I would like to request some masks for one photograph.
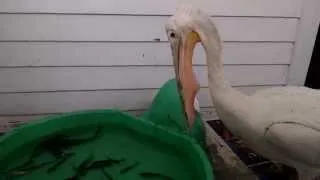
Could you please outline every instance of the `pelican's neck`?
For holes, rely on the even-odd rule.
[[[208,69],[208,84],[211,96],[212,96],[214,103],[220,105],[224,108],[232,109],[237,108],[238,104],[233,101],[238,100],[243,102],[243,103],[247,102],[247,96],[241,93],[235,89],[231,87],[229,83],[225,81],[223,63],[221,58],[222,54],[221,42],[217,31],[214,26],[212,29],[206,27],[206,30],[210,30],[212,31],[202,32],[205,38],[202,40],[202,44],[205,50],[206,57]]]
[[[222,50],[220,42],[220,39],[217,38],[220,36],[216,35],[218,36],[207,36],[208,38],[203,42],[203,46],[205,50],[207,64],[208,70],[208,82],[209,88],[213,91],[217,92],[218,91],[224,91],[231,88],[232,87],[225,82],[223,64],[221,57],[221,52]]]
[[[217,32],[215,31],[211,31],[211,35],[209,33],[206,37],[202,42],[206,53],[207,62],[208,70],[208,83],[210,94],[216,110],[220,119],[224,122],[228,129],[232,131],[233,133],[238,134],[239,127],[247,125],[249,123],[253,123],[247,120],[254,106],[252,102],[248,96],[231,87],[229,83],[225,82],[224,76],[223,63],[221,57],[221,47],[219,38],[218,34],[212,34]]]

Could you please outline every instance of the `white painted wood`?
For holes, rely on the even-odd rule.
[[[105,108],[118,108],[130,111],[135,114],[139,114],[150,105],[153,96],[158,88],[169,79],[173,77],[172,57],[167,42],[153,42],[167,40],[164,30],[164,25],[169,15],[173,13],[179,0],[150,1],[144,0],[125,1],[89,0],[1,0],[0,6],[0,132],[5,131],[19,123],[42,117],[47,114],[79,110]],[[213,19],[217,25],[224,41],[224,56],[226,77],[234,86],[247,86],[237,88],[246,93],[251,94],[257,89],[264,88],[268,85],[285,85],[286,81],[290,59],[296,35],[296,27],[299,21],[302,0],[201,0],[196,3],[212,15]],[[212,105],[206,88],[202,88],[200,95],[201,114],[204,120],[218,119],[214,108],[208,106]],[[202,87],[207,87],[207,77],[203,51],[199,47],[196,51],[194,64],[203,66],[196,66],[195,70]],[[34,92],[35,91],[61,91],[59,92]],[[8,93],[9,92],[31,92],[33,93]],[[36,68],[25,68],[29,66],[36,66]]]
[[[0,45],[0,67],[33,66],[107,66],[118,65],[122,66],[131,65],[172,65],[172,60],[171,51],[168,43],[118,43],[42,43],[8,42],[2,42]],[[289,64],[291,56],[293,44],[289,43],[224,43],[224,58],[225,64]],[[195,49],[194,64],[201,65],[205,65],[205,57],[203,49],[200,45]]]
[[[2,0],[0,3],[0,12],[20,12],[35,13],[33,12],[42,13],[87,13],[110,14],[134,14],[143,15],[147,14],[152,15],[167,15],[173,13],[179,2],[186,2],[179,0],[165,0],[159,1],[137,0],[130,1],[122,0],[67,0],[69,1],[61,0]],[[203,8],[209,13],[213,15],[236,16],[281,16],[298,17],[300,13],[300,0],[244,0],[216,0],[212,1],[208,0],[197,1],[197,5]]]
[[[0,116],[0,133],[4,133],[17,126],[22,123],[29,122],[42,117],[44,116]]]
[[[9,130],[22,123],[30,122],[32,121],[39,120],[39,119],[51,116],[60,115],[58,114],[42,114],[40,115],[19,115],[1,116],[0,114],[0,133],[6,132]],[[211,107],[207,107],[209,108],[201,108],[201,113],[200,111],[201,116],[204,121],[216,120],[219,119],[215,110],[215,108]],[[145,110],[134,110],[130,111],[127,111],[130,113],[138,116],[142,114]]]
[[[0,41],[153,41],[157,39],[164,41],[168,40],[165,34],[164,26],[168,18],[164,16],[112,16],[74,15],[53,15],[25,14],[21,15],[13,14],[0,14]],[[217,17],[213,19],[220,31],[223,41],[293,41],[295,37],[296,25],[299,20],[291,18],[257,18],[235,17]]]
[[[200,115],[202,119],[202,120],[206,121],[219,120],[219,118],[215,108],[213,107],[203,107],[203,109],[202,107],[200,111]]]
[[[20,92],[43,91],[70,90],[85,90],[108,89],[129,89],[158,88],[169,79],[174,77],[173,66],[154,66],[148,67],[144,66],[140,67],[134,66],[129,66],[127,67],[72,67],[52,68],[48,67],[36,68],[2,68],[0,71],[0,92]],[[225,67],[226,78],[233,86],[250,85],[281,85],[286,83],[288,65],[248,65],[234,66],[230,65]],[[195,66],[194,70],[200,85],[204,87],[207,86],[207,70],[206,66]]]
[[[289,72],[288,81],[288,85],[304,85],[310,62],[317,33],[319,25],[320,19],[320,0],[309,0],[307,1],[303,1],[303,10],[299,25],[298,26],[298,30],[296,38],[296,42],[293,56],[292,61]]]
[[[10,103],[0,107],[0,114],[44,114],[57,113],[73,111],[77,110],[96,109],[106,109],[113,108],[126,110],[141,109],[145,109],[149,107],[151,103],[155,90],[136,90],[130,91],[117,90],[113,91],[102,91],[80,92],[68,92],[50,93],[10,94],[0,94],[0,97],[3,97],[5,102]]]
[[[92,106],[99,108],[106,108],[110,100],[115,100],[114,98],[119,98],[114,95],[114,93],[109,93],[104,97],[103,92],[94,92],[101,95],[100,98],[105,101],[105,105],[101,105],[100,99],[93,104],[92,105],[94,93],[88,92],[84,95],[89,97],[80,96],[77,91],[72,93],[75,94],[67,97],[68,93],[44,93],[48,95],[45,96],[40,93],[36,93],[28,95],[14,94],[6,97],[7,100],[10,100],[6,104],[5,108],[10,108],[9,106],[12,106],[13,112],[15,115],[6,116],[4,115],[0,115],[0,133],[5,132],[12,128],[21,123],[27,122],[39,119],[48,116],[52,116],[56,114],[44,114],[44,113],[37,115],[26,115],[29,114],[39,112],[44,109],[53,108],[51,111],[54,112],[59,112],[56,110],[61,110],[60,112],[67,112],[67,110],[74,111],[94,109]],[[219,119],[219,118],[214,107],[201,107],[201,112],[200,112],[202,119],[206,121],[215,120]],[[235,87],[244,93],[249,95],[254,93],[255,91],[270,87],[272,86],[251,86],[247,87]],[[149,104],[152,99],[149,94],[151,93],[155,94],[155,90],[137,90],[134,92],[144,91],[144,97],[145,101],[142,105]],[[203,87],[200,98],[201,105],[205,103],[210,101],[206,98],[208,95],[207,89]],[[36,109],[35,107],[31,108],[31,106],[36,106],[41,108],[34,111],[25,112],[23,111],[17,112],[16,110],[21,108],[22,109],[26,108],[29,109]],[[136,115],[142,114],[146,110],[129,110],[129,113]],[[80,102],[85,102],[85,106],[75,108],[75,103],[71,101]],[[31,103],[37,98],[37,103],[41,102],[45,108],[41,107],[35,103]],[[5,114],[9,114],[10,110],[8,111],[1,109]],[[129,101],[136,101],[131,98],[135,96],[130,96]],[[118,96],[123,94],[117,90]],[[116,99],[115,104],[120,103]],[[132,95],[136,95],[138,93],[132,93],[131,91]],[[1,99],[5,95],[0,95]],[[111,95],[114,97],[106,98]],[[83,101],[86,98],[88,102]],[[68,99],[67,102],[64,98]],[[130,91],[126,91],[127,94]],[[137,102],[139,101],[141,102],[140,98]],[[23,113],[24,115],[20,114],[18,113]],[[53,104],[57,105],[54,107]],[[142,107],[140,106],[134,106],[137,107]],[[2,105],[1,108],[4,108]],[[61,97],[58,96],[65,96]]]
[[[6,116],[0,115],[0,133],[6,132],[9,130],[22,123],[30,122],[36,120],[40,119],[45,117],[59,115],[57,114],[43,114],[39,115],[14,115]],[[217,120],[218,118],[217,114],[214,108],[213,107],[210,107],[206,108],[201,108],[201,112],[200,113],[203,120],[208,121],[213,120]],[[134,110],[130,111],[127,111],[130,113],[138,116],[142,114],[145,110]]]
[[[11,129],[23,123],[27,123],[32,121],[39,120],[42,118],[54,116],[60,114],[44,114],[40,115],[16,115],[4,116],[0,116],[0,133],[8,132]],[[130,113],[134,115],[138,115],[143,114],[141,113],[145,111],[139,110],[135,111],[130,111]]]
[[[25,122],[29,120],[33,120],[45,117],[46,116],[51,116],[49,115],[26,115],[20,116],[22,115],[17,115],[15,116],[0,116],[0,124],[14,123],[21,122]]]
[[[258,180],[259,178],[246,166],[232,150],[228,144],[214,131],[208,123],[205,123],[207,143],[209,151],[210,153],[211,151],[212,164],[213,162],[214,167],[218,167],[215,169],[216,175],[217,177],[221,177],[218,179],[226,179],[249,180]]]
[[[108,109],[115,108],[123,110],[129,110],[148,109],[150,106],[154,96],[158,90],[156,89],[146,89],[144,90],[122,90],[100,91],[78,92],[61,92],[39,93],[29,93],[7,94],[0,94],[1,103],[0,110],[0,115],[44,114],[59,113],[79,110],[100,109]],[[199,101],[201,107],[209,107],[213,106],[208,90],[208,88],[202,88],[199,93]],[[257,90],[268,88],[270,86],[251,86],[247,87],[236,87],[241,91],[247,94],[252,94]]]

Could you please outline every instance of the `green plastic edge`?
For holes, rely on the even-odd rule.
[[[214,179],[212,171],[211,163],[209,162],[207,154],[204,152],[205,148],[205,130],[199,113],[192,129],[188,130],[187,123],[183,110],[183,106],[177,87],[176,81],[173,78],[163,85],[154,99],[150,109],[139,118],[116,109],[104,110],[95,110],[75,112],[65,113],[62,115],[57,115],[55,116],[42,118],[28,123],[16,128],[0,137],[0,159],[4,159],[7,154],[11,152],[17,147],[23,144],[20,138],[22,134],[26,140],[39,137],[30,137],[28,132],[30,127],[35,128],[41,128],[44,126],[52,128],[57,128],[53,131],[62,131],[74,127],[75,122],[76,124],[83,123],[82,125],[94,125],[108,123],[115,121],[112,123],[121,123],[138,131],[145,134],[157,137],[168,142],[173,141],[172,138],[181,143],[190,143],[195,152],[192,154],[198,154],[201,160],[202,166],[208,180]],[[76,116],[87,116],[100,116],[93,121],[77,122],[72,121],[72,119],[76,120]],[[129,118],[133,121],[124,120],[126,121],[113,120],[122,118],[111,118],[109,117],[122,116],[125,120]],[[4,146],[8,141],[12,141],[10,143],[15,142],[10,146]],[[101,116],[105,117],[109,121],[101,121]],[[48,123],[54,123],[50,127]],[[171,119],[165,118],[169,116],[172,117]],[[13,138],[17,138],[16,142]],[[58,120],[63,119],[63,122]],[[52,132],[53,130],[47,131]]]
[[[144,113],[141,117],[147,120],[154,122],[154,123],[179,132],[185,134],[187,134],[196,139],[199,144],[206,150],[206,134],[205,127],[199,113],[198,112],[193,126],[190,130],[188,125],[183,106],[183,102],[178,89],[177,82],[174,78],[166,82],[160,89],[153,100],[151,107],[148,111]]]

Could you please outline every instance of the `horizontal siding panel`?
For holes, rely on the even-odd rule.
[[[59,115],[64,113],[59,113],[57,114],[34,114],[32,115],[28,114],[18,115],[20,114],[12,115],[0,115],[0,133],[1,131],[1,125],[9,124],[13,124],[26,122],[31,120],[35,120],[46,117],[51,116]],[[206,121],[215,120],[219,119],[215,108],[213,107],[201,107],[200,111],[201,117],[202,119]],[[125,111],[124,109],[124,112],[127,112],[133,115],[138,116],[142,115],[146,110],[131,110]]]
[[[45,116],[0,116],[0,133],[4,133],[9,131],[15,127],[19,126],[20,124],[32,121],[36,119],[44,117]]]
[[[18,115],[4,116],[0,116],[0,133],[6,132],[15,127],[23,123],[26,123],[31,121],[38,120],[38,119],[50,116],[54,116],[56,114],[49,114],[47,115]],[[217,114],[214,108],[210,107],[206,108],[201,108],[201,109],[200,113],[203,120],[207,121],[219,119],[218,118]],[[143,110],[135,110],[129,112],[134,115],[139,115],[143,113],[145,111]]]
[[[0,115],[7,114],[42,114],[57,113],[73,111],[77,110],[94,109],[100,109],[119,108],[124,110],[141,109],[146,109],[150,104],[155,90],[126,91],[119,91],[102,91],[80,92],[68,92],[48,93],[44,93],[4,94],[0,94],[0,97],[3,97],[8,104],[0,107]]]
[[[111,66],[115,65],[119,66],[134,65],[172,65],[172,60],[171,51],[168,43],[120,43],[115,42],[113,43],[36,43],[14,42],[2,42],[0,45],[0,67],[32,66]],[[223,51],[225,64],[289,64],[290,61],[293,44],[289,43],[224,43]],[[194,64],[199,65],[203,65],[206,63],[203,49],[200,45],[195,49]],[[262,54],[266,54],[264,57]]]
[[[61,92],[39,93],[29,93],[7,94],[0,94],[1,104],[0,111],[0,115],[10,115],[33,114],[51,114],[81,110],[106,109],[115,108],[125,110],[135,110],[148,109],[150,106],[153,98],[157,91],[156,89],[147,89],[145,90],[141,90],[103,91],[73,92]],[[201,89],[198,95],[200,107],[212,107],[212,102],[209,93],[208,88],[201,88]],[[268,86],[251,86],[247,87],[236,87],[237,89],[246,94],[253,94],[255,91],[268,88]]]
[[[42,13],[87,13],[110,14],[134,14],[143,15],[147,14],[152,15],[167,15],[173,13],[179,2],[179,0],[165,0],[159,1],[137,0],[132,1],[120,0],[115,1],[107,0],[67,0],[69,1],[61,0],[2,0],[0,4],[0,12],[8,12],[13,13],[18,12],[35,13],[33,12]],[[298,17],[300,14],[300,0],[244,0],[215,0],[213,1],[207,0],[205,1],[197,1],[197,5],[205,10],[212,15],[239,16],[281,16]]]
[[[166,22],[169,17],[159,16],[113,16],[71,15],[51,15],[25,14],[21,15],[13,14],[2,14],[0,17],[0,41],[153,41],[158,40],[163,41],[167,41],[164,28]],[[216,23],[219,30],[224,41],[294,41],[297,21],[297,19],[277,18],[256,18],[234,17],[217,17],[213,19]]]
[[[158,88],[169,79],[174,77],[173,66],[148,66],[129,66],[127,67],[68,67],[54,68],[50,67],[34,68],[2,68],[0,71],[0,77],[6,77],[4,78],[0,78],[0,92],[20,92],[43,91],[72,90],[85,90],[108,89],[120,89],[153,88]],[[232,85],[236,86],[247,85],[262,85],[285,84],[288,67],[287,65],[256,65],[252,66],[248,65],[234,66],[230,65],[225,67],[226,79],[230,81]],[[207,70],[206,66],[197,66],[193,68],[202,87],[203,86],[207,86]]]

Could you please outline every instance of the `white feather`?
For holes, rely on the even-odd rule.
[[[197,94],[194,101],[194,107],[197,112],[200,112],[200,107],[198,99],[198,94]]]
[[[201,35],[207,58],[209,79],[208,84],[213,101],[219,117],[231,132],[240,137],[249,147],[272,160],[288,165],[297,169],[300,179],[309,179],[320,175],[320,91],[302,87],[281,87],[260,91],[251,96],[246,96],[233,88],[224,80],[223,65],[221,58],[221,44],[219,34],[214,24],[209,20],[209,16],[191,6],[182,6],[174,16],[176,25],[180,28],[189,28],[188,23],[196,24],[197,29],[192,29]],[[196,96],[194,106],[199,112],[199,103]]]

